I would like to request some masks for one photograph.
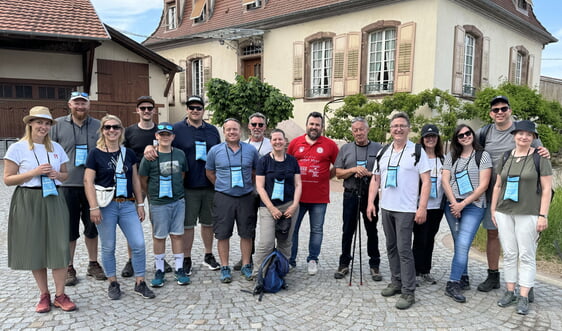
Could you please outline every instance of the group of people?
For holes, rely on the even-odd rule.
[[[395,113],[390,120],[391,144],[384,146],[368,139],[369,123],[363,118],[354,118],[350,128],[355,140],[339,148],[335,142],[322,135],[325,123],[322,114],[313,111],[306,119],[306,133],[288,143],[284,131],[275,128],[266,139],[267,118],[257,112],[249,117],[250,139],[241,142],[242,125],[238,119],[228,118],[223,124],[224,143],[216,127],[204,121],[204,100],[197,95],[187,98],[187,118],[174,124],[152,121],[157,106],[151,96],[137,99],[138,123],[125,128],[118,117],[109,114],[98,120],[88,116],[90,97],[84,92],[73,92],[68,103],[71,113],[55,120],[47,107],[33,107],[23,120],[26,125],[25,136],[7,150],[3,181],[8,185],[17,185],[10,207],[8,245],[10,268],[32,270],[40,292],[36,312],[49,312],[52,304],[68,312],[77,308],[64,291],[78,282],[73,259],[82,219],[89,260],[87,275],[109,282],[107,294],[112,301],[120,298],[121,290],[117,277],[115,253],[117,225],[128,240],[129,258],[121,275],[125,277],[135,276],[134,292],[145,298],[154,298],[155,294],[145,282],[146,252],[141,221],[149,214],[152,227],[155,274],[149,285],[154,288],[164,286],[167,272],[173,272],[178,285],[188,285],[193,271],[191,256],[195,229],[198,222],[205,253],[202,264],[212,270],[220,270],[220,282],[231,283],[233,275],[230,265],[230,241],[236,224],[242,258],[235,267],[249,282],[255,278],[265,257],[275,249],[288,258],[291,269],[296,267],[300,227],[307,211],[310,222],[307,267],[308,275],[317,275],[331,179],[335,176],[343,180],[342,248],[335,279],[346,277],[353,258],[351,248],[361,214],[368,239],[367,248],[371,278],[375,281],[382,281],[377,226],[379,217],[385,233],[391,283],[380,293],[387,297],[400,294],[395,307],[406,310],[415,303],[415,288],[422,282],[436,284],[431,274],[434,239],[444,214],[454,239],[454,255],[445,294],[459,302],[466,302],[462,292],[470,288],[468,272],[468,251],[482,219],[488,231],[489,275],[477,288],[483,292],[499,287],[499,239],[504,250],[506,293],[497,304],[503,307],[517,303],[517,313],[526,314],[533,295],[536,244],[539,233],[546,229],[552,177],[548,151],[540,146],[534,123],[527,121],[513,122],[508,99],[502,96],[492,99],[490,114],[495,123],[481,129],[479,138],[470,126],[462,124],[455,129],[449,154],[445,155],[437,126],[430,124],[423,126],[419,145],[409,141],[410,120],[404,112]],[[52,303],[47,283],[47,268],[52,270],[57,293]],[[171,239],[173,267],[164,259],[167,236]],[[102,267],[97,261],[98,236],[101,244]],[[213,237],[217,240],[218,263],[213,254]],[[109,191],[110,200],[104,203],[100,193]],[[519,192],[527,192],[524,199],[519,199]],[[258,221],[260,225],[256,243],[256,232]]]

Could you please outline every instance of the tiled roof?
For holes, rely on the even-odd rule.
[[[71,38],[102,39],[110,39],[101,21],[89,0],[0,0],[0,32],[8,33],[34,35],[53,35]]]

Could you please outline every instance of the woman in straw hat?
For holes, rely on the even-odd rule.
[[[76,306],[65,293],[66,268],[69,262],[69,246],[68,242],[69,220],[68,210],[64,199],[57,188],[68,176],[65,163],[69,160],[60,144],[51,141],[49,131],[54,122],[48,107],[37,106],[30,109],[29,114],[22,119],[25,124],[25,136],[10,146],[5,155],[4,174],[4,183],[9,186],[17,185],[10,204],[8,232],[8,266],[15,270],[31,270],[40,291],[40,300],[36,307],[37,313],[44,313],[51,310],[51,299],[47,281],[47,268],[52,269],[56,292],[53,305],[65,311],[75,310]]]

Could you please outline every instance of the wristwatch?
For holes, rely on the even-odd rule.
[[[546,219],[548,219],[547,216],[548,215],[540,214],[539,213],[538,217],[542,217]]]

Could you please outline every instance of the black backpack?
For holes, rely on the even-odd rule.
[[[391,144],[385,144],[379,151],[376,156],[377,166],[376,172],[380,171],[380,167],[379,166],[380,160],[385,152],[386,152]],[[415,145],[415,150],[414,154],[415,158],[414,167],[419,162],[421,155],[421,151],[422,145],[417,143]]]
[[[541,174],[540,169],[540,161],[541,157],[538,153],[538,151],[536,148],[534,152],[532,155],[536,171],[538,176],[537,181],[537,186],[536,193],[539,194],[541,193],[542,189],[540,181]],[[502,169],[501,167],[502,170],[511,153],[511,151],[506,151],[503,156],[502,165]],[[555,193],[554,189],[552,187],[551,202],[553,198]]]

